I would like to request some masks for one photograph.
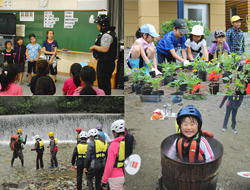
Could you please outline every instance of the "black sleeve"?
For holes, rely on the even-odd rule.
[[[221,106],[222,108],[224,104],[228,97],[229,96],[224,96],[224,97],[219,107],[221,108]]]
[[[37,78],[35,75],[34,77],[32,77],[30,85],[30,89],[33,94],[35,94],[35,89]]]
[[[77,147],[75,147],[74,151],[73,151],[71,163],[73,167],[75,164],[75,163],[77,156]]]
[[[56,89],[55,82],[51,79],[52,80],[53,88],[52,95],[54,95],[56,93]]]

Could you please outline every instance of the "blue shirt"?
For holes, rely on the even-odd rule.
[[[29,43],[26,47],[27,50],[28,48],[28,56],[32,59],[34,59],[38,57],[38,53],[41,48],[41,47],[38,43],[34,44]],[[29,61],[30,61],[28,57],[27,59]]]
[[[53,52],[54,52],[55,47],[58,47],[58,45],[57,41],[54,40],[54,41],[50,43],[46,40],[45,40],[42,45],[44,48],[45,46],[46,51]]]
[[[226,37],[227,35],[227,42],[230,48],[231,52],[241,54],[245,51],[244,32],[242,30],[233,28],[234,27],[232,27],[228,29],[227,32]]]
[[[172,31],[168,33],[164,35],[164,36],[158,43],[156,48],[158,49],[156,50],[163,54],[168,55],[170,54],[170,51],[168,50],[180,48],[182,49],[185,49],[186,47],[185,45],[186,37],[184,36],[180,38],[176,38],[174,34],[174,31]]]

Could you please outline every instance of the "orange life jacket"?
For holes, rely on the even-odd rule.
[[[18,141],[18,136],[17,135],[15,136],[11,136],[10,140],[10,144],[9,144],[12,151],[14,151],[14,148]]]
[[[177,140],[176,147],[177,153],[179,157],[182,161],[186,161],[192,163],[200,163],[205,162],[205,156],[200,149],[200,145],[199,141],[193,139],[191,142],[186,141],[183,137],[181,137]]]

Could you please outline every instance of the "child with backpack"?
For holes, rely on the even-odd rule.
[[[137,40],[135,41],[130,50],[129,54],[127,58],[127,62],[129,66],[132,70],[132,72],[140,68],[145,67],[145,73],[149,75],[149,65],[152,61],[154,63],[153,67],[156,75],[160,74],[162,73],[158,71],[157,66],[156,49],[154,43],[154,39],[160,36],[156,31],[154,26],[150,24],[146,24],[142,26],[141,26],[136,33]]]
[[[202,118],[201,114],[197,108],[192,105],[188,105],[180,110],[177,115],[177,123],[179,127],[180,131],[179,136],[174,142],[170,148],[167,153],[168,157],[182,162],[197,163],[202,163],[209,162],[214,160],[214,154],[212,149],[206,138],[206,134],[212,135],[208,133],[203,135],[202,126]]]
[[[44,144],[44,143],[40,137],[38,136],[40,135],[36,135],[34,138],[35,142],[36,141],[34,146],[35,147],[31,149],[31,151],[35,151],[37,152],[36,165],[36,169],[39,170],[37,169],[42,168],[44,167],[43,160]],[[40,166],[39,168],[39,164],[40,162]]]

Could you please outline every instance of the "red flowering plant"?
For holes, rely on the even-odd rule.
[[[221,74],[217,74],[216,71],[212,71],[214,72],[209,73],[208,79],[213,83],[219,81],[219,77],[220,78],[223,76]]]
[[[247,86],[246,93],[248,95],[250,95],[250,82]]]
[[[200,91],[200,89],[204,87],[204,85],[198,84],[194,85],[193,86],[192,94],[194,94]]]
[[[250,59],[248,59],[247,61],[246,59],[246,64],[250,64]]]

